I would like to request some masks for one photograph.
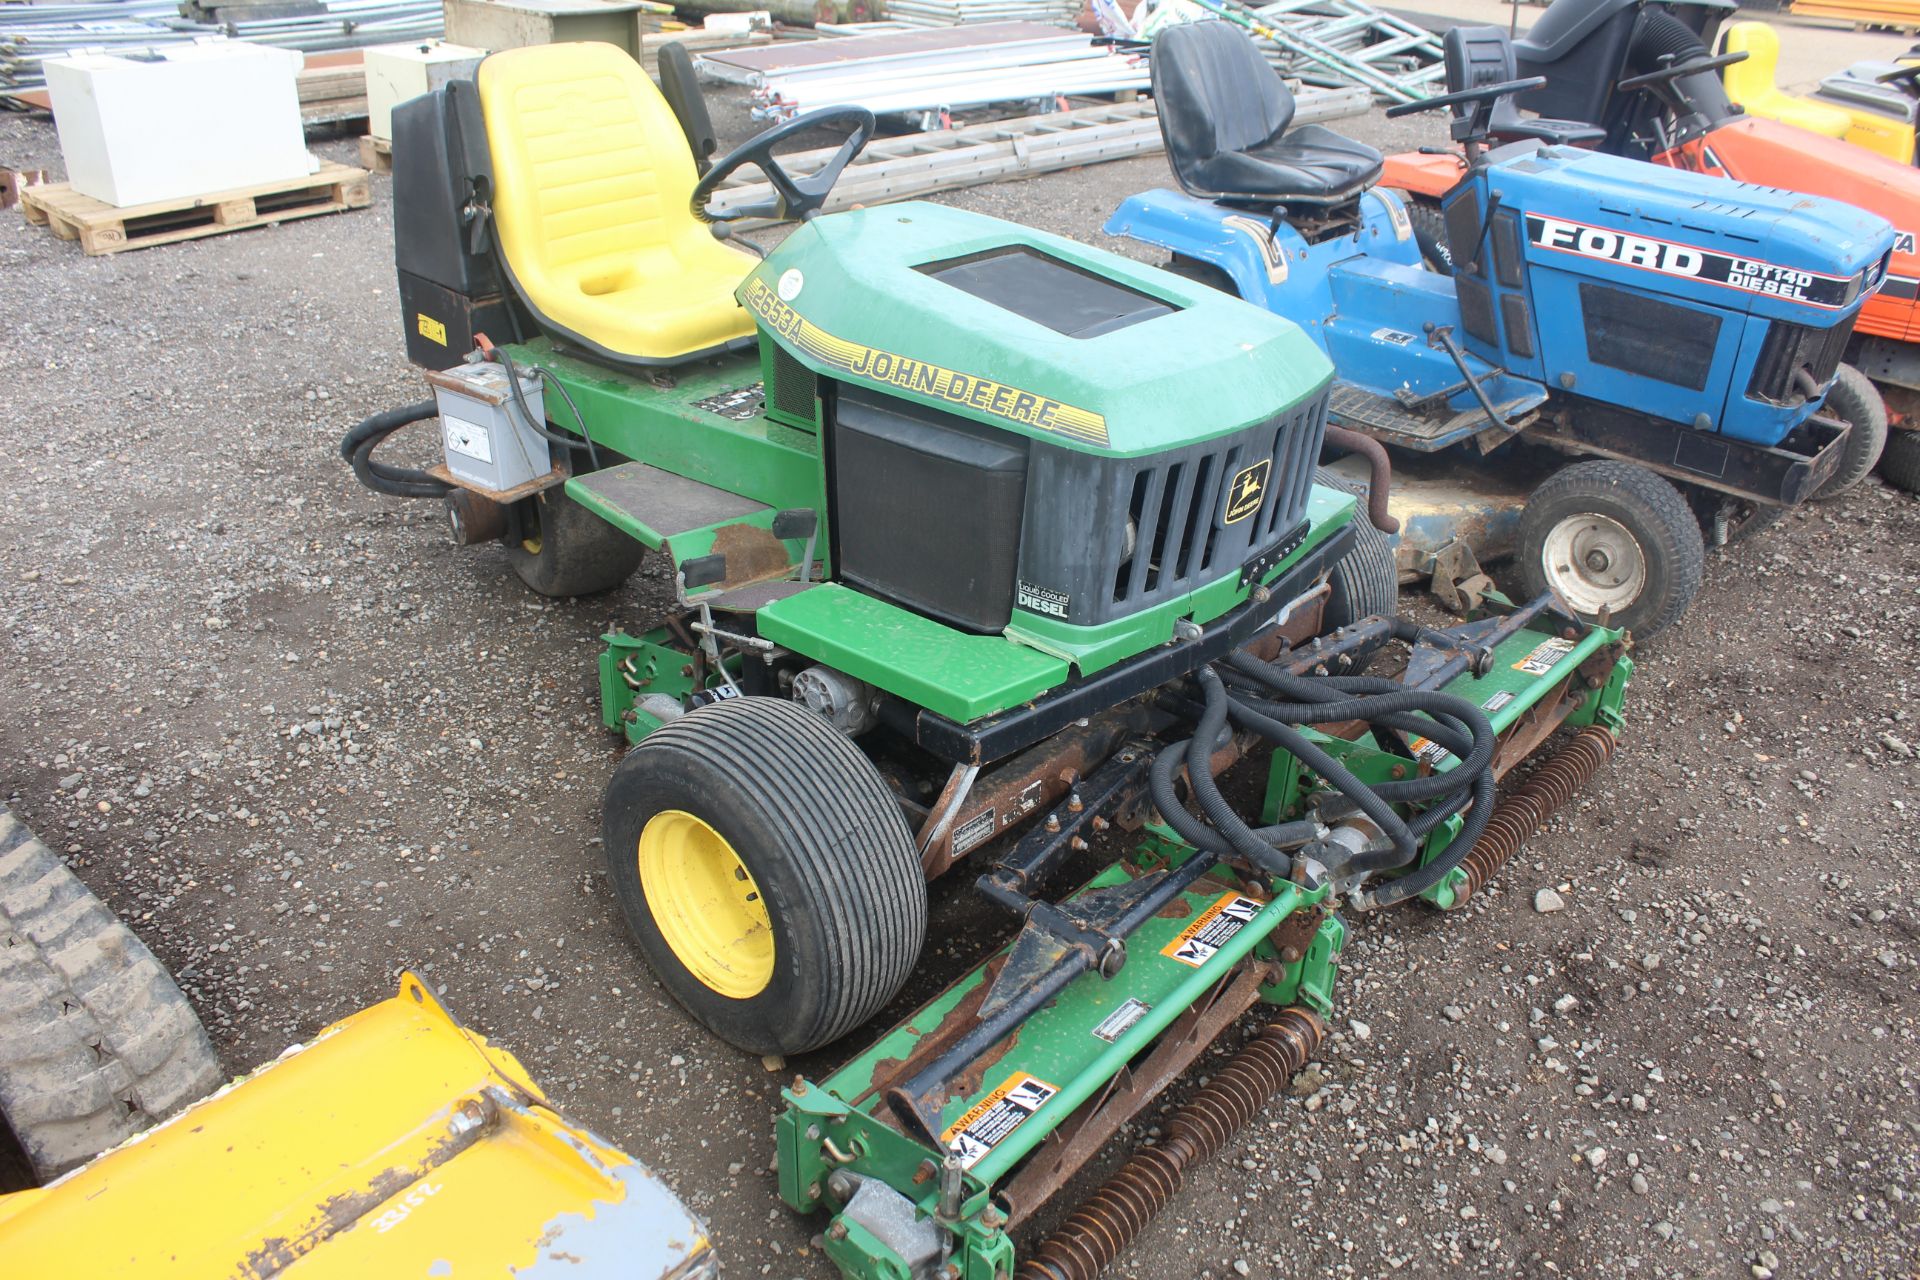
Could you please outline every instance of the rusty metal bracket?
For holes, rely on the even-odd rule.
[[[1463,617],[1480,608],[1487,592],[1495,587],[1492,578],[1483,571],[1471,546],[1457,537],[1434,553],[1430,589],[1446,609]]]

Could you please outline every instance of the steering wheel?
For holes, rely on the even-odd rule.
[[[1385,116],[1390,119],[1463,105],[1484,103],[1491,104],[1506,96],[1534,89],[1546,83],[1546,78],[1536,76],[1470,88],[1456,92],[1392,106],[1386,109]]]
[[[1680,78],[1700,73],[1714,72],[1746,60],[1749,55],[1745,51],[1725,54],[1703,60],[1675,61],[1654,71],[1619,81],[1616,86],[1617,91],[1625,93],[1667,84]]]
[[[868,144],[875,128],[875,116],[867,108],[852,105],[825,108],[799,116],[749,139],[716,161],[698,183],[690,196],[691,213],[702,221],[722,228],[746,219],[781,221],[801,221],[818,213],[842,171]],[[798,178],[787,171],[773,151],[777,145],[796,134],[834,124],[852,124],[853,131],[826,165],[811,174]],[[749,163],[759,166],[773,189],[773,198],[717,214],[706,208],[721,182]]]
[[[1893,70],[1874,77],[1877,83],[1895,85],[1910,95],[1920,96],[1920,64],[1910,64],[1900,66]]]

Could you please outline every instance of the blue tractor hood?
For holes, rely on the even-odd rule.
[[[1528,260],[1542,267],[1593,275],[1719,308],[1820,326],[1831,324],[1880,285],[1895,231],[1883,218],[1830,199],[1686,172],[1557,145],[1505,160],[1496,156],[1487,178],[1504,206],[1525,214]]]

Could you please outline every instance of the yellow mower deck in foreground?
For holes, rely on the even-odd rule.
[[[700,1224],[647,1168],[559,1115],[513,1056],[462,1028],[410,973],[396,997],[352,1015],[281,1058],[49,1186],[0,1198],[0,1255],[9,1276],[351,1277],[622,1276],[684,1280],[717,1275],[717,1263]]]

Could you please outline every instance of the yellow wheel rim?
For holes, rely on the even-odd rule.
[[[729,842],[704,820],[681,810],[665,810],[650,818],[639,837],[637,857],[641,886],[656,927],[681,964],[705,986],[726,997],[745,1000],[762,992],[772,979],[775,949],[769,914],[756,882]]]

